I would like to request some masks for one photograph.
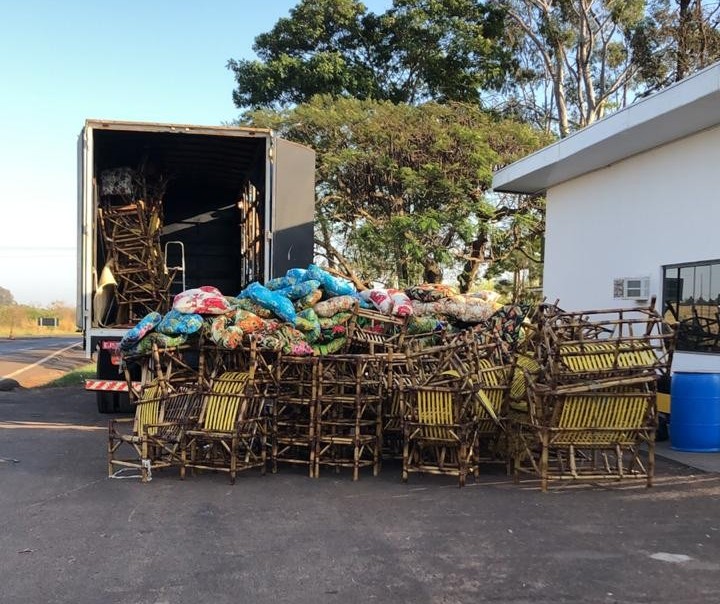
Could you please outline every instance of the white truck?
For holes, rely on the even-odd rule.
[[[174,295],[181,291],[207,285],[216,287],[225,295],[235,295],[250,283],[283,275],[288,268],[306,266],[313,260],[313,230],[315,187],[315,151],[284,139],[267,129],[115,121],[88,119],[78,139],[78,209],[77,326],[83,331],[85,356],[97,359],[97,380],[88,380],[85,388],[96,391],[99,412],[128,411],[128,384],[121,372],[117,347],[123,334],[151,310],[167,311]]]

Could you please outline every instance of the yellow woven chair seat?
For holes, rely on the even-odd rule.
[[[234,430],[238,416],[242,414],[240,406],[248,400],[245,396],[250,376],[248,372],[226,372],[214,381],[206,403],[203,426],[205,431],[214,432],[230,432]]]

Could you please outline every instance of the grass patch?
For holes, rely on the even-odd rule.
[[[90,363],[90,364],[80,367],[42,386],[44,388],[56,387],[79,386],[84,385],[85,379],[94,379],[96,376],[96,363]]]

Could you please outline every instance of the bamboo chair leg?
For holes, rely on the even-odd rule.
[[[238,438],[236,434],[232,438],[230,448],[230,483],[235,484],[236,477],[237,473],[238,449],[239,449],[238,442]]]
[[[354,445],[353,458],[353,481],[357,481],[359,478],[359,471],[360,449],[360,444],[356,441]]]
[[[575,450],[574,445],[570,445],[569,450],[569,460],[570,472],[574,478],[578,478]]]
[[[108,468],[108,475],[110,478],[113,474],[113,466],[112,461],[114,452],[113,445],[113,441],[111,437],[109,437],[107,446]]]
[[[403,461],[402,475],[401,479],[403,483],[407,483],[408,479],[409,445],[409,435],[406,430],[404,437],[403,442],[402,463]]]
[[[541,491],[543,492],[547,492],[548,486],[548,475],[549,453],[549,434],[543,431],[541,435],[541,441],[542,449],[540,463]]]
[[[646,486],[649,488],[653,486],[654,475],[655,467],[655,441],[654,434],[651,434],[648,443],[648,456],[647,479]]]
[[[148,463],[149,459],[148,454],[148,442],[147,437],[143,434],[141,444],[141,480],[144,484],[149,481],[149,470]]]
[[[459,487],[461,488],[465,486],[467,470],[467,448],[464,443],[460,445],[458,455],[459,479]]]
[[[261,455],[261,475],[265,476],[267,469],[267,426],[266,422],[262,428],[260,439]]]
[[[624,463],[623,454],[619,443],[616,447],[617,462],[618,478],[620,481],[624,476]]]

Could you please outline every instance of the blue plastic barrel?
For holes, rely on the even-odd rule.
[[[670,435],[671,449],[693,452],[711,452],[720,451],[720,373],[679,371],[673,373],[671,383]]]

